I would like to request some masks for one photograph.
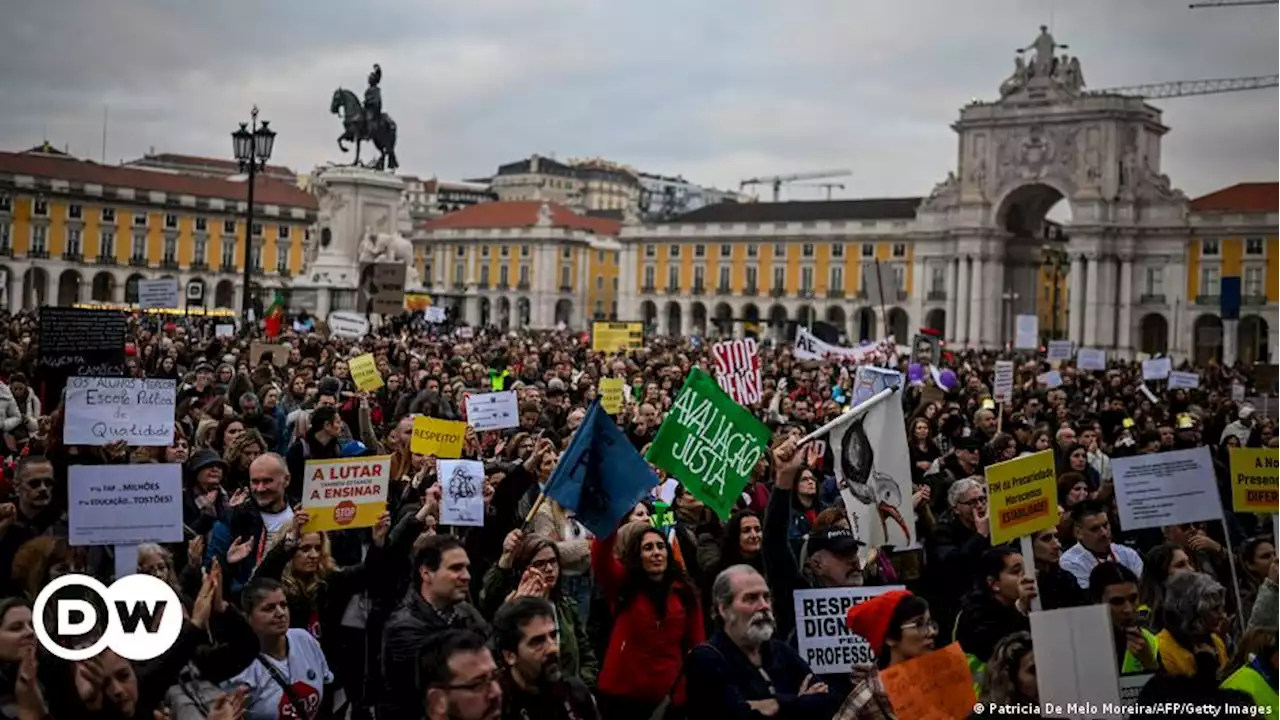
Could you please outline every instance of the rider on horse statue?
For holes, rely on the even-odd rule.
[[[382,77],[382,71],[379,64],[375,64],[367,79],[369,84],[364,96],[365,137],[374,137],[379,129],[382,116],[382,98],[379,84]]]

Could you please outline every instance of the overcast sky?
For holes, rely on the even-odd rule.
[[[101,156],[103,109],[109,107],[107,162],[136,158],[149,150],[229,157],[229,134],[255,103],[279,133],[274,160],[302,171],[341,158],[334,141],[342,128],[327,106],[338,85],[362,93],[373,62],[383,65],[384,107],[398,123],[402,172],[452,179],[488,175],[500,164],[538,153],[564,158],[599,155],[640,169],[727,187],[753,175],[839,168],[853,169],[844,196],[861,197],[924,194],[955,165],[957,140],[949,125],[970,98],[993,99],[1012,66],[1014,49],[1032,42],[1042,21],[1080,58],[1089,88],[1277,72],[1277,12],[1275,7],[1189,10],[1186,0],[654,0],[364,0],[355,3],[326,0],[13,0],[0,23],[0,148],[18,151],[47,139],[93,160]],[[1243,180],[1277,179],[1278,91],[1271,90],[1165,100],[1165,172],[1192,197]],[[790,198],[820,198],[820,188],[796,188]]]

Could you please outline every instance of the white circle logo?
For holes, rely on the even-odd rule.
[[[55,657],[72,662],[92,658],[108,648],[123,658],[133,661],[146,661],[159,657],[177,642],[183,628],[183,613],[180,599],[175,591],[163,580],[147,574],[136,574],[117,579],[109,588],[91,576],[72,574],[53,579],[39,594],[33,608],[34,630],[42,646]],[[99,598],[107,613],[106,629],[91,644],[80,648],[75,638],[90,637],[101,628],[98,608],[87,599],[63,597],[55,599],[53,594],[68,587],[86,588]],[[53,602],[54,634],[73,643],[70,647],[59,644],[46,626],[46,608]]]

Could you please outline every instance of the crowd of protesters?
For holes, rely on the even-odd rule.
[[[1053,390],[1037,380],[1048,364],[1027,354],[958,351],[944,356],[956,386],[940,387],[929,377],[902,389],[920,548],[865,548],[851,530],[829,456],[808,452],[800,438],[848,409],[855,369],[839,360],[797,361],[788,345],[760,347],[764,398],[753,411],[774,435],[731,516],[723,520],[667,475],[609,537],[593,536],[556,502],[537,498],[606,377],[625,380],[625,401],[615,420],[638,452],[649,446],[692,367],[715,374],[706,339],[647,337],[642,349],[600,354],[585,333],[453,329],[406,315],[357,339],[285,330],[288,357],[251,362],[248,337],[219,337],[204,321],[130,317],[126,350],[129,375],[177,380],[173,443],[167,447],[66,445],[62,398],[41,396],[37,314],[0,315],[0,421],[6,502],[0,505],[0,714],[7,718],[494,719],[780,718],[878,720],[897,717],[879,673],[956,641],[967,655],[978,698],[990,705],[1038,701],[1029,616],[1035,598],[1044,610],[1099,603],[1111,613],[1117,669],[1126,674],[1149,673],[1142,700],[1264,706],[1277,718],[1277,562],[1271,517],[1232,512],[1227,467],[1230,447],[1277,447],[1276,423],[1262,408],[1231,400],[1234,383],[1256,395],[1254,368],[1203,366],[1198,390],[1143,391],[1139,364],[1114,361],[1106,371],[1083,372],[1067,361]],[[185,544],[140,546],[137,571],[166,580],[183,598],[184,627],[178,643],[157,660],[134,663],[109,650],[79,663],[58,660],[36,642],[31,606],[48,582],[72,572],[113,579],[112,549],[71,545],[66,534],[69,466],[174,462],[183,465]],[[1120,524],[1110,465],[1114,458],[1208,445],[1227,512],[1224,520],[1129,532]],[[411,452],[413,415],[462,420],[465,396],[496,389],[517,391],[519,428],[466,434],[463,455],[485,466],[483,527],[442,525],[435,458]],[[387,512],[373,528],[312,533],[300,500],[306,461],[383,454],[393,457]],[[1033,536],[1034,557],[991,542],[984,467],[1046,449],[1056,453],[1059,524]],[[902,584],[851,609],[846,626],[866,640],[874,656],[837,674],[816,675],[797,651],[793,590]],[[348,361],[372,352],[385,385],[373,393],[358,391]],[[990,403],[994,362],[1017,360],[1012,401]]]

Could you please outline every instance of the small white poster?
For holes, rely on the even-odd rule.
[[[1127,531],[1189,523],[1222,518],[1223,513],[1212,461],[1208,448],[1202,447],[1112,459],[1112,470],[1121,526]]]
[[[473,328],[469,326],[463,326],[456,329],[455,333],[458,338],[465,339],[469,339],[473,338],[474,334]]]
[[[327,323],[331,335],[346,338],[359,340],[369,333],[370,326],[366,317],[358,313],[343,311],[330,312]]]
[[[149,464],[70,466],[68,470],[68,503],[69,543],[74,546],[95,545],[129,545],[147,542],[173,543],[183,541],[182,496],[182,465],[174,463],[166,464]]]
[[[1039,348],[1038,316],[1033,314],[1024,314],[1016,316],[1015,329],[1015,349],[1024,350],[1035,350]]]
[[[1106,605],[1097,604],[1056,610],[1033,612],[1029,615],[1033,645],[1038,648],[1050,648],[1051,652],[1036,653],[1038,695],[1044,717],[1067,718],[1074,720],[1097,720],[1123,717],[1120,711],[1120,693],[1111,620]]]
[[[444,525],[481,527],[484,523],[484,507],[483,490],[485,479],[483,462],[472,460],[437,460],[437,475],[441,484],[440,522]]]
[[[1097,371],[1106,371],[1106,350],[1098,348],[1081,348],[1077,354],[1077,367],[1082,370]]]
[[[179,288],[179,281],[175,278],[162,278],[158,279],[140,279],[137,283],[138,305],[143,309],[157,308],[164,309],[176,309],[181,307]]]
[[[797,645],[800,655],[808,664],[814,674],[821,675],[848,673],[851,666],[859,664],[875,664],[875,654],[866,640],[847,629],[846,620],[850,608],[889,591],[902,590],[905,586],[883,586],[879,587],[850,587],[815,589],[803,589],[794,591]]]
[[[235,325],[230,323],[224,324],[220,323],[215,326],[215,338],[232,338],[235,334]]]
[[[446,314],[444,308],[439,306],[431,306],[425,309],[424,318],[426,322],[438,324],[446,321]]]
[[[1011,402],[1012,398],[1014,382],[1014,363],[1010,361],[996,361],[993,385],[993,400],[997,403],[1004,403]]]
[[[1198,389],[1200,382],[1200,376],[1197,372],[1173,371],[1168,374],[1168,389]]]
[[[470,395],[466,399],[467,422],[475,431],[498,430],[519,426],[519,415],[517,393],[513,390]]]
[[[1142,361],[1142,372],[1143,380],[1156,380],[1167,379],[1172,371],[1172,365],[1170,357],[1162,357],[1158,358],[1153,358]]]
[[[1040,374],[1037,378],[1038,382],[1050,389],[1057,388],[1063,384],[1061,373],[1057,370],[1052,370]]]
[[[1246,397],[1246,388],[1241,382],[1233,382],[1231,386],[1231,395],[1232,401],[1238,404],[1244,402]]]
[[[107,445],[120,440],[134,446],[168,446],[173,442],[177,380],[104,377],[71,377],[66,385],[66,419],[63,432],[63,443],[69,445]]]
[[[1063,362],[1071,359],[1074,351],[1073,343],[1069,340],[1051,340],[1047,345],[1047,359],[1051,362]]]

